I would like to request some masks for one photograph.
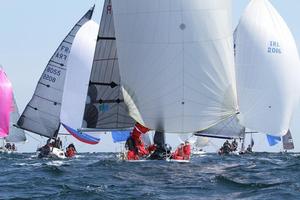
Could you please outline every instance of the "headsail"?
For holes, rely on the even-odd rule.
[[[84,117],[82,127],[85,128],[91,128],[99,130],[115,130],[134,127],[134,122],[128,114],[128,110],[125,104],[121,90],[120,82],[119,63],[117,54],[115,32],[113,14],[111,0],[105,0],[102,15],[93,64],[92,69],[87,97]]]
[[[270,133],[274,135],[284,135],[288,130],[293,112],[298,104],[300,92],[300,81],[299,77],[300,71],[300,63],[297,48],[293,37],[285,22],[268,0],[252,0],[246,10],[240,21],[235,33],[236,70],[237,72],[237,90],[240,113],[239,117],[241,124],[248,128],[259,132]]]
[[[94,8],[91,8],[77,23],[72,29],[59,46],[51,58],[44,71],[38,83],[33,96],[18,121],[18,126],[21,128],[35,133],[49,138],[55,137],[60,125],[60,116],[61,106],[67,63],[70,52],[71,47],[75,36],[81,26],[91,19],[93,12]]]
[[[62,123],[66,124],[71,127],[76,128],[80,128],[82,123],[82,119],[84,112],[85,102],[86,98],[86,94],[88,90],[88,84],[91,71],[94,54],[95,53],[96,39],[98,34],[99,26],[98,24],[91,20],[83,25],[76,35],[72,47],[69,58],[68,65],[68,69],[66,73],[62,103],[60,118]]]
[[[173,133],[190,133],[205,129],[235,114],[237,110],[232,32],[231,27],[231,0],[175,0],[153,0],[149,1],[133,0],[114,0],[113,5],[120,70],[125,101],[129,108],[129,112],[134,119],[145,126],[155,130]]]
[[[10,127],[9,134],[5,139],[6,142],[16,143],[21,142],[25,142],[26,140],[26,138],[25,131],[14,126],[17,122],[20,116],[18,108],[14,97],[13,99],[13,109],[11,113],[10,114]]]
[[[292,150],[294,149],[294,145],[292,137],[290,130],[289,130],[286,135],[285,134],[282,138],[283,148],[285,150]]]
[[[0,138],[2,138],[6,137],[9,133],[10,115],[12,107],[12,97],[13,99],[12,92],[12,86],[10,81],[7,77],[3,69],[0,66]]]

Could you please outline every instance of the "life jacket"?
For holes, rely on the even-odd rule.
[[[185,146],[184,144],[183,151],[184,157],[187,161],[188,160],[190,159],[191,149],[190,144],[186,144]]]
[[[76,150],[75,152],[74,148],[68,148],[66,152],[66,157],[74,157],[76,154]]]
[[[184,160],[184,153],[183,146],[182,148],[181,146],[177,148],[172,157],[173,159],[178,160]]]
[[[150,152],[148,153],[150,153],[156,150],[156,146],[157,145],[153,144],[149,146],[147,150]]]
[[[138,160],[139,159],[137,154],[133,151],[129,150],[127,153],[127,159],[130,160]]]

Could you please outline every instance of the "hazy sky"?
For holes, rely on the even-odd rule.
[[[16,99],[20,111],[22,112],[32,95],[41,74],[53,53],[62,40],[73,26],[90,7],[96,4],[93,19],[99,24],[104,0],[50,0],[46,1],[36,0],[0,0],[0,64],[2,64],[13,85]],[[300,40],[300,21],[300,0],[270,0],[286,21],[294,35],[299,48]],[[91,146],[76,143],[80,151],[109,151],[119,149],[118,145],[112,145],[109,134],[101,137],[102,141],[99,145]],[[296,113],[291,129],[295,141],[296,151],[300,151],[300,107]],[[247,0],[233,0],[233,20],[234,28],[238,22],[240,16],[249,1]],[[275,151],[280,149],[280,146],[271,148],[267,146],[264,135],[258,135],[254,137],[256,142],[256,150]],[[28,136],[28,143],[19,146],[19,151],[35,151],[37,146],[42,144]],[[220,141],[214,141],[210,150],[215,151],[216,149],[215,145],[219,145]],[[30,134],[40,141],[44,141],[38,135]],[[68,138],[68,142],[75,141],[72,139]],[[173,138],[172,143],[178,142]]]

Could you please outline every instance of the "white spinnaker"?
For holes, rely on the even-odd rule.
[[[129,108],[130,115],[138,122],[152,129],[166,132],[179,133],[189,133],[205,129],[236,113],[237,109],[233,47],[231,24],[231,0],[163,0],[114,0],[113,4],[117,44],[120,66],[121,82],[124,88],[124,99]]]
[[[66,124],[71,127],[76,128],[80,128],[82,123],[82,117],[84,113],[85,104],[88,87],[89,79],[93,62],[94,55],[98,32],[99,26],[98,24],[91,20],[83,25],[76,35],[72,47],[69,58],[68,65],[68,69],[66,73],[66,77],[62,102],[61,115],[60,113],[61,122]]]
[[[285,22],[268,0],[252,0],[246,10],[242,17],[235,33],[237,84],[238,98],[240,113],[239,117],[242,125],[255,131],[267,133],[275,135],[283,135],[288,131],[292,115],[298,103],[300,92],[300,81],[299,77],[300,73],[300,63],[296,45],[293,37]]]

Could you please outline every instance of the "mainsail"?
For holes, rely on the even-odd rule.
[[[38,83],[32,98],[26,107],[20,118],[17,123],[20,128],[24,129],[49,138],[56,137],[60,124],[60,115],[62,98],[68,59],[73,41],[77,33],[81,26],[91,19],[93,12],[94,8],[91,8],[77,23],[72,29],[59,46],[51,58],[44,71]]]
[[[12,91],[12,86],[10,81],[7,77],[3,69],[0,66],[0,138],[4,138],[5,137],[9,134],[10,116],[11,111],[12,107],[12,100],[13,96]]]
[[[159,0],[144,1],[138,0],[114,0],[113,4],[119,62],[124,96],[131,116],[137,121],[150,129],[173,133],[189,133],[203,130],[236,114],[237,110],[233,45],[231,25],[231,0],[167,0],[163,1]]]
[[[285,134],[282,138],[283,148],[285,150],[292,150],[294,149],[294,145],[292,137],[290,130],[289,130],[286,135]]]
[[[268,0],[252,0],[246,10],[240,21],[235,33],[236,73],[237,71],[237,90],[240,113],[239,117],[241,124],[248,128],[259,132],[270,133],[274,135],[283,135],[288,131],[290,124],[292,114],[298,104],[300,92],[300,81],[299,77],[300,71],[300,63],[297,48],[293,37],[285,22]]]
[[[10,125],[9,134],[5,139],[6,142],[17,143],[21,142],[25,142],[26,140],[26,138],[25,131],[16,127],[15,126],[16,123],[20,116],[18,108],[14,97],[13,99],[13,109],[10,114]]]
[[[207,129],[196,133],[194,134],[198,136],[208,137],[221,138],[228,139],[239,138],[243,138],[245,134],[245,129],[244,127],[240,125],[239,121],[236,115],[233,116]]]
[[[134,127],[134,122],[128,114],[127,106],[124,103],[124,99],[121,91],[119,67],[119,63],[117,53],[115,33],[113,14],[111,0],[105,0],[100,26],[94,58],[90,79],[83,122],[82,127],[85,128],[101,130],[118,130]]]

